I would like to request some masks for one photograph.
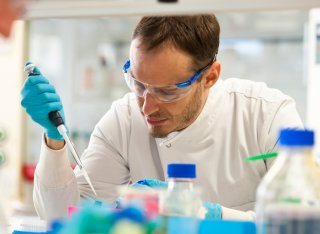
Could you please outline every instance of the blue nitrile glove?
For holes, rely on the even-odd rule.
[[[204,217],[205,219],[216,220],[221,220],[222,218],[222,206],[218,203],[205,202],[207,201],[203,202],[202,201],[202,206],[204,209]],[[163,181],[154,179],[142,179],[144,180],[140,180],[135,183],[134,182],[131,186],[139,188],[164,188],[168,187],[168,182]]]
[[[202,202],[202,206],[206,209],[205,218],[205,219],[216,220],[221,220],[222,218],[222,206],[219,204],[218,203]]]
[[[160,180],[154,179],[142,179],[144,180],[140,180],[135,183],[134,182],[131,186],[139,188],[166,188],[168,185],[168,183]]]
[[[50,122],[48,115],[51,111],[58,111],[65,121],[63,107],[59,96],[56,92],[55,89],[49,82],[40,72],[38,68],[35,68],[34,71],[40,74],[38,75],[33,75],[29,76],[25,82],[21,92],[22,99],[21,104],[25,109],[29,116],[36,122],[45,128],[48,139],[49,138],[57,140],[63,140],[63,138],[60,134],[55,126]]]
[[[201,214],[202,218],[213,220],[221,220],[222,218],[222,207],[221,205],[217,203],[213,203],[204,201],[203,203],[202,201],[202,206],[204,209],[204,218]],[[139,188],[165,188],[168,186],[168,182],[166,182],[154,179],[143,179],[131,185],[131,186]]]

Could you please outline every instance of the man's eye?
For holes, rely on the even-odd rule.
[[[145,90],[145,86],[141,83],[136,81],[134,83],[135,88],[139,90]]]
[[[157,93],[164,95],[171,95],[176,94],[177,90],[176,88],[170,89],[172,88],[168,89],[157,89]]]

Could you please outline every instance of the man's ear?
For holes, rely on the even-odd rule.
[[[206,83],[204,84],[205,88],[209,88],[213,86],[219,78],[221,69],[221,65],[219,61],[215,61],[205,73],[204,82]]]

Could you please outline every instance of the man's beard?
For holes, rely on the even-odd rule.
[[[160,118],[166,117],[171,123],[169,124],[173,126],[168,129],[166,129],[166,124],[162,126],[148,126],[149,128],[149,132],[153,137],[158,138],[164,138],[168,136],[168,134],[169,134],[176,131],[180,131],[186,128],[193,123],[200,113],[201,112],[202,104],[202,88],[200,85],[196,90],[193,96],[194,97],[191,97],[189,102],[186,106],[181,113],[174,116],[170,115],[170,113],[166,112],[164,113],[158,112],[152,115],[151,117]]]

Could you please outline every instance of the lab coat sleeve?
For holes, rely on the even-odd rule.
[[[297,111],[295,101],[287,95],[282,94],[278,101],[273,104],[268,113],[268,117],[265,122],[263,126],[262,133],[262,142],[265,144],[262,144],[262,152],[278,152],[278,143],[279,133],[280,129],[285,128],[303,128],[303,124],[299,115]],[[272,159],[264,160],[268,171],[274,162],[274,158],[270,158]]]
[[[77,186],[76,178],[70,165],[66,147],[60,150],[52,150],[47,146],[43,136],[43,140],[41,150],[40,159],[35,171],[33,199],[35,208],[40,218],[50,221],[67,215],[67,207],[76,205],[80,198]]]
[[[224,220],[236,220],[251,221],[255,221],[255,212],[253,211],[242,211],[234,209],[232,209],[222,206],[222,217],[220,217]],[[202,205],[200,209],[198,212],[198,218],[203,219],[206,217],[207,209],[203,206]]]
[[[127,185],[130,179],[129,167],[127,162],[128,148],[128,139],[130,136],[130,125],[131,121],[127,98],[122,100],[115,102],[110,109],[101,119],[95,127],[90,139],[89,144],[81,159],[96,191],[98,199],[113,205],[119,194],[119,188],[122,185]],[[74,171],[76,175],[78,186],[81,196],[86,198],[95,197],[84,177],[77,166]]]
[[[118,197],[118,186],[127,184],[130,178],[128,166],[125,157],[127,154],[127,141],[130,131],[130,120],[128,104],[128,99],[125,98],[113,104],[111,108],[97,124],[91,136],[88,147],[80,158],[97,193],[97,198],[93,193],[89,185],[77,166],[73,172],[71,169],[66,147],[60,150],[53,150],[49,149],[43,140],[40,158],[35,174],[34,201],[37,212],[41,218],[48,220],[55,218],[59,218],[67,215],[67,207],[77,205],[81,197],[86,198],[92,198],[111,203]]]
[[[261,152],[278,152],[278,140],[279,132],[281,128],[304,128],[300,117],[296,109],[295,103],[293,99],[281,93],[279,93],[278,101],[272,103],[268,103],[265,107],[266,107],[267,111],[263,110],[263,118],[264,116],[263,127],[261,133]],[[248,220],[255,221],[255,212],[250,210],[248,211],[241,211],[224,207],[222,207],[222,218],[228,220]],[[266,169],[269,170],[272,165],[274,161],[274,157],[270,159],[265,160]]]
[[[289,127],[292,128],[302,128],[303,126],[302,122],[298,113],[296,109],[295,103],[293,99],[279,91],[272,91],[265,99],[261,100],[259,107],[259,111],[260,111],[258,120],[259,126],[261,122],[261,127],[258,131],[259,137],[258,135],[260,151],[262,153],[278,151],[278,138],[280,129]],[[255,213],[253,210],[241,211],[233,209],[226,207],[222,207],[222,218],[225,220],[248,220],[255,221]],[[274,158],[270,158],[272,159],[265,160],[265,166],[267,172],[274,162]]]
[[[225,220],[236,220],[251,221],[255,221],[255,212],[253,211],[241,211],[224,207],[222,207],[222,219]]]

